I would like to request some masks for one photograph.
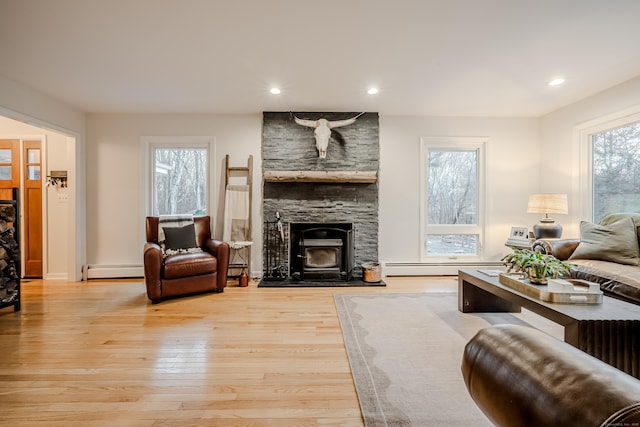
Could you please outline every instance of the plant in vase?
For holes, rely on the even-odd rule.
[[[554,256],[528,250],[512,248],[513,252],[503,257],[501,260],[508,268],[507,273],[512,271],[521,272],[526,275],[531,283],[542,284],[546,284],[549,278],[557,278],[569,272],[572,265],[559,260]]]

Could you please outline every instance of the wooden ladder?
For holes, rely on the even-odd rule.
[[[230,156],[228,153],[225,157],[225,193],[232,177],[242,177],[246,178],[246,185],[248,185],[249,191],[249,216],[248,214],[249,231],[248,240],[253,240],[252,229],[252,204],[253,200],[252,196],[253,170],[253,156],[249,155],[246,166],[231,166]],[[246,268],[251,276],[251,247],[240,249],[246,252],[244,258],[246,263],[230,263],[229,268]],[[234,250],[232,249],[231,262],[234,258]]]

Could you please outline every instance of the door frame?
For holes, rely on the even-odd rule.
[[[68,229],[68,263],[66,269],[66,277],[49,277],[55,279],[73,281],[82,281],[82,269],[86,259],[86,210],[84,157],[83,136],[78,132],[0,106],[0,115],[10,119],[19,121],[44,130],[58,133],[67,137],[67,149],[68,175],[67,186],[69,190],[69,214],[67,219]],[[46,218],[43,205],[43,219]]]

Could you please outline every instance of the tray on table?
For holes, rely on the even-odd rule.
[[[499,280],[502,284],[525,294],[543,301],[568,304],[601,304],[602,300],[603,294],[598,285],[581,279],[549,279],[550,284],[546,285],[531,284],[528,280],[521,278],[522,274],[510,274],[500,273]]]

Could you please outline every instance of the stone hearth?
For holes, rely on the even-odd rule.
[[[278,211],[284,224],[285,242],[289,241],[289,223],[351,223],[353,227],[355,254],[354,278],[362,278],[362,264],[378,260],[378,194],[377,173],[379,169],[379,122],[377,113],[365,113],[351,125],[333,129],[326,159],[319,159],[312,129],[295,124],[293,114],[300,118],[315,120],[322,117],[331,120],[342,120],[356,116],[359,112],[338,113],[278,112],[264,112],[263,117],[263,139],[262,143],[263,173],[278,171],[328,172],[339,177],[330,182],[296,181],[277,181],[265,180],[263,186],[263,220],[274,221]],[[366,182],[349,182],[349,177],[341,180],[339,171],[361,172],[377,178]],[[288,247],[284,259],[289,260]]]

